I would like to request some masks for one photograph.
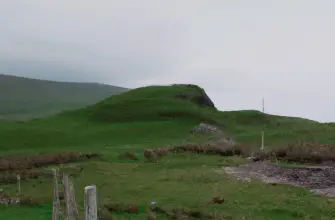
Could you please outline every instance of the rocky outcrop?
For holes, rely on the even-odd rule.
[[[203,107],[207,107],[216,109],[214,102],[211,100],[204,90],[198,86],[190,84],[189,84],[185,86],[187,86],[198,90],[198,93],[195,95],[188,95],[181,93],[176,95],[177,98],[188,100],[198,105]],[[174,84],[177,85],[179,84]]]

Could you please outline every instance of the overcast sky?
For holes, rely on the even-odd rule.
[[[203,87],[221,110],[249,109],[261,109],[261,99],[265,97],[265,111],[274,114],[297,116],[323,121],[335,121],[335,0],[94,0],[59,0],[55,1],[37,0],[0,0],[0,71],[15,75],[65,81],[98,82],[131,88],[155,84],[188,83],[197,84]]]

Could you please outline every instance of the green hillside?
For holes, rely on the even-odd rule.
[[[199,87],[192,85],[174,85],[172,86],[152,86],[135,89],[125,93],[111,97],[94,105],[81,110],[76,110],[68,114],[73,115],[79,115],[82,117],[86,117],[93,121],[108,122],[154,121],[169,119],[198,120],[215,121],[213,117],[217,111],[211,100],[207,97],[205,92]]]
[[[75,109],[84,107],[102,100],[112,95],[129,90],[124,88],[113,86],[94,83],[80,83],[58,82],[34,79],[0,74],[0,118],[11,119],[25,119],[50,115],[58,113],[64,110]]]
[[[23,150],[28,149],[45,150],[49,148],[78,149],[96,147],[100,145],[138,144],[142,141],[149,143],[154,140],[159,140],[163,143],[167,139],[175,136],[178,140],[188,134],[190,128],[201,122],[207,122],[218,126],[238,140],[259,146],[261,141],[260,134],[261,130],[265,127],[265,144],[272,145],[290,140],[320,141],[330,143],[335,140],[333,135],[335,128],[334,124],[325,124],[305,119],[270,115],[253,110],[235,111],[219,111],[210,106],[205,106],[195,102],[196,98],[203,97],[203,90],[195,86],[174,85],[176,86],[153,86],[140,88],[116,95],[98,103],[79,110],[70,110],[54,116],[25,122],[0,122],[0,149]],[[183,94],[188,98],[180,98],[179,94]]]
[[[129,214],[122,212],[112,212],[113,219],[119,219],[124,216],[134,219],[146,219],[146,208],[150,202],[155,201],[162,207],[167,208],[182,207],[216,215],[216,219],[250,219],[254,220],[273,219],[277,220],[308,219],[334,219],[334,201],[322,196],[315,196],[306,189],[285,185],[272,185],[253,180],[249,183],[241,182],[219,170],[222,164],[231,166],[246,163],[246,159],[237,156],[227,157],[187,153],[172,153],[155,163],[148,162],[142,155],[146,148],[158,148],[189,143],[199,143],[207,140],[213,136],[191,134],[189,130],[203,121],[217,126],[246,147],[260,148],[260,132],[265,127],[265,145],[267,149],[276,147],[288,141],[315,141],[325,143],[334,143],[335,128],[334,124],[325,124],[305,119],[270,115],[253,110],[239,111],[218,111],[201,88],[193,85],[174,85],[172,86],[154,86],[139,88],[116,95],[81,109],[66,111],[51,117],[41,118],[22,122],[0,121],[0,152],[4,158],[9,155],[30,155],[40,153],[55,153],[75,150],[102,154],[102,158],[84,162],[73,163],[72,165],[84,170],[71,178],[75,185],[77,200],[81,214],[83,210],[83,187],[94,183],[98,188],[98,204],[102,209],[106,203],[119,203],[134,204],[139,207],[139,213]],[[40,206],[9,207],[0,210],[0,218],[9,220],[30,219],[50,219],[52,207],[52,179],[22,180],[22,193],[33,198],[39,195]],[[2,189],[15,195],[16,184],[0,184]],[[224,204],[210,204],[212,197],[222,195],[226,198]],[[119,156],[125,153],[130,153],[138,157],[138,160],[123,159]],[[156,219],[170,219],[158,213]],[[43,169],[51,169],[47,166]]]

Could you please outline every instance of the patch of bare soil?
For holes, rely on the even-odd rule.
[[[308,188],[314,193],[319,195],[323,195],[329,197],[335,197],[335,164],[322,166],[296,167],[286,167],[266,162],[254,162],[256,163],[251,163],[237,167],[225,167],[225,172],[229,174],[233,175],[240,180],[245,181],[250,181],[251,178],[258,179],[266,183],[272,183],[287,184],[302,187]]]

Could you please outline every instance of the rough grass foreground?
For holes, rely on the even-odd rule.
[[[304,189],[280,185],[274,186],[252,181],[251,183],[243,183],[225,174],[216,173],[220,160],[231,161],[243,161],[238,157],[221,157],[217,155],[207,155],[179,154],[171,155],[162,159],[159,164],[152,164],[141,161],[134,161],[124,162],[101,160],[103,161],[91,160],[78,164],[84,171],[75,177],[71,177],[75,187],[78,205],[83,205],[83,188],[89,184],[98,184],[98,203],[100,208],[104,208],[106,218],[100,219],[122,219],[122,215],[127,219],[141,220],[147,218],[146,208],[150,207],[152,201],[157,202],[157,206],[172,215],[174,208],[180,217],[175,219],[202,219],[186,215],[198,215],[199,213],[203,216],[212,215],[217,219],[251,219],[255,220],[268,219],[282,219],[293,220],[298,219],[329,220],[334,218],[334,206],[326,198],[313,196]],[[41,182],[37,180],[22,181],[22,191],[29,198],[33,198],[38,195],[44,196],[36,201],[41,201],[40,206],[36,207],[16,205],[0,210],[1,219],[28,219],[47,219],[51,217],[53,184],[51,180],[45,180]],[[151,219],[172,219],[158,210],[149,212]],[[2,186],[11,195],[15,195],[16,185]],[[220,200],[212,199],[218,196],[223,196],[225,201],[219,205]],[[104,205],[106,204],[112,211],[111,213]],[[139,207],[138,212],[132,213],[137,210],[135,206]],[[79,207],[81,214],[83,207]]]

